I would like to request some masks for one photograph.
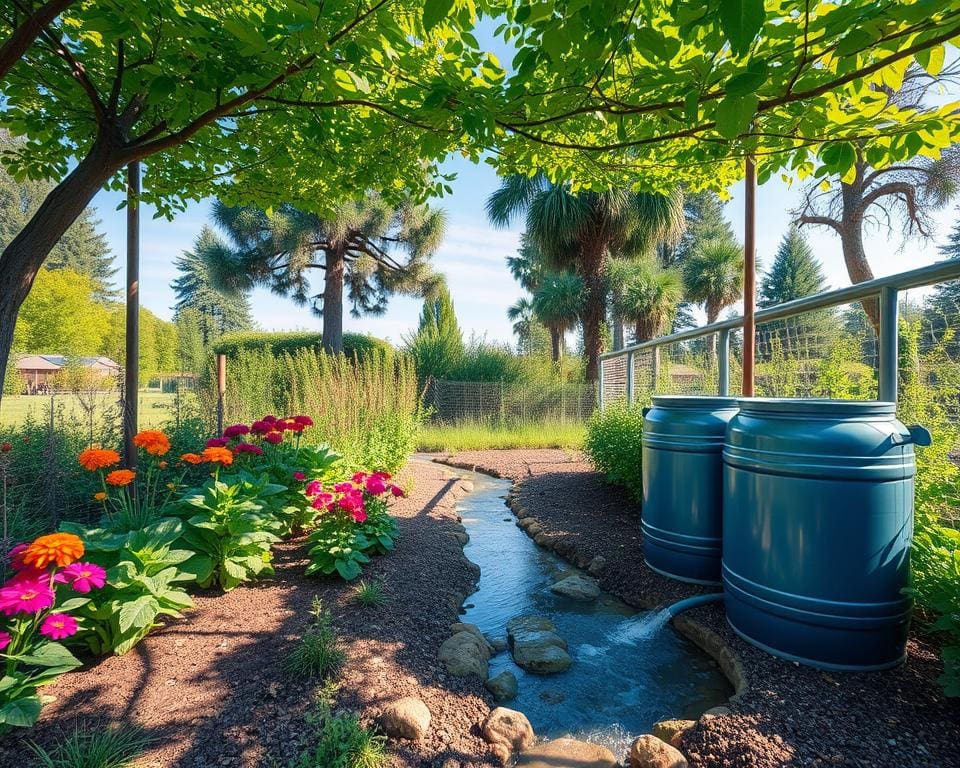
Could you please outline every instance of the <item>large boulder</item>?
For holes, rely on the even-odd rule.
[[[524,750],[533,745],[535,741],[535,734],[529,721],[523,713],[503,707],[498,707],[492,710],[482,725],[481,730],[484,738],[491,746],[493,751],[503,762],[507,762],[513,753]]]
[[[489,679],[485,682],[485,687],[493,694],[494,698],[497,702],[501,702],[511,700],[517,696],[518,688],[517,680],[514,674],[509,671],[504,671],[499,674]]]
[[[391,738],[418,741],[425,735],[430,725],[431,715],[426,705],[419,699],[412,697],[405,697],[387,704],[379,716],[379,723],[384,733]]]
[[[682,753],[677,749],[651,734],[644,734],[636,739],[633,743],[630,752],[630,768],[688,768],[688,762]]]
[[[551,591],[556,594],[568,597],[572,599],[587,602],[595,600],[599,597],[601,591],[595,579],[578,573],[574,573],[563,578],[551,586]]]
[[[468,632],[473,635],[487,646],[490,658],[495,655],[495,651],[494,647],[488,639],[476,625],[467,623],[458,622],[451,625],[449,631],[453,634],[461,632]]]
[[[490,657],[489,647],[482,636],[478,637],[470,631],[460,631],[448,638],[441,646],[438,653],[439,660],[443,663],[448,673],[458,677],[476,676],[485,680],[488,675],[488,661]]]
[[[568,653],[566,641],[555,632],[556,628],[552,621],[544,617],[530,616],[518,616],[507,623],[508,640],[514,660],[520,667],[537,674],[550,674],[563,671],[571,665],[572,659]]]
[[[676,746],[675,742],[678,736],[681,735],[694,726],[696,722],[692,720],[674,719],[669,719],[655,723],[652,728],[652,734],[666,743]]]
[[[617,768],[618,762],[614,754],[608,749],[598,745],[567,738],[562,738],[538,745],[520,755],[515,766],[527,768]]]

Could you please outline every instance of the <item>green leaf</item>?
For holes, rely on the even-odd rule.
[[[423,16],[422,16],[424,28],[429,31],[438,25],[450,12],[454,8],[455,0],[426,0],[423,7]]]
[[[736,138],[747,131],[755,115],[759,101],[757,95],[734,96],[729,95],[722,99],[717,106],[714,116],[717,124],[717,130],[725,138],[731,140]]]
[[[720,27],[729,41],[734,53],[741,56],[748,52],[751,45],[762,28],[766,17],[764,6],[764,0],[721,0],[719,12]]]
[[[133,628],[142,628],[152,625],[160,606],[152,596],[142,596],[131,602],[124,604],[119,613],[118,625],[122,634]]]
[[[21,662],[28,665],[68,670],[78,667],[82,664],[72,653],[59,643],[55,642],[44,643],[34,654],[27,654],[19,657]]]
[[[725,90],[728,95],[737,96],[743,96],[753,93],[763,85],[767,78],[767,73],[765,70],[757,69],[755,70],[746,70],[732,76],[726,83]]]
[[[0,709],[0,723],[17,727],[31,727],[39,717],[42,706],[41,699],[36,695],[31,695],[5,703]]]

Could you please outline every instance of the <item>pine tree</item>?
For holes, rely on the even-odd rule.
[[[460,361],[464,354],[464,343],[462,333],[457,320],[453,303],[449,291],[445,285],[441,284],[436,289],[432,298],[426,299],[423,306],[417,333],[405,341],[407,348],[414,359],[418,375],[422,381],[444,378]]]
[[[196,311],[203,346],[208,347],[225,333],[250,329],[253,325],[248,295],[242,291],[218,287],[214,282],[210,265],[224,253],[229,252],[227,245],[209,227],[205,225],[195,242],[193,250],[185,252],[174,261],[179,273],[171,284],[176,296],[175,311],[175,321],[187,308]]]
[[[960,357],[960,279],[938,285],[926,301],[923,314],[923,331],[920,341],[922,351],[942,342],[948,330],[952,330],[953,336],[946,345],[948,354],[955,359]],[[958,218],[946,241],[938,250],[945,259],[960,259],[960,208],[957,208]]]

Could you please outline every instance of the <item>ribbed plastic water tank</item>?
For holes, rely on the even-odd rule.
[[[644,558],[648,566],[666,576],[693,583],[720,584],[721,573],[722,501],[722,452],[727,424],[737,411],[737,399],[725,397],[658,396],[653,398],[653,406],[645,413],[642,443],[642,468],[643,490],[642,525]]]
[[[728,622],[744,639],[780,657],[829,669],[870,670],[892,667],[903,660],[912,603],[903,593],[909,574],[909,546],[912,537],[915,465],[914,444],[929,445],[929,433],[918,427],[907,428],[896,419],[894,403],[752,398],[739,400],[740,412],[729,422],[724,452],[723,575]]]

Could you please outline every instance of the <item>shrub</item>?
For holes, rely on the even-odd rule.
[[[238,332],[225,334],[215,343],[214,352],[232,357],[243,351],[265,351],[277,356],[286,353],[292,354],[303,351],[321,352],[322,334],[313,332]],[[387,341],[368,335],[347,332],[343,334],[343,354],[347,357],[362,358],[374,352],[389,353],[394,349]]]
[[[346,654],[339,646],[330,613],[324,609],[319,599],[314,597],[311,613],[313,620],[297,647],[290,653],[285,662],[284,667],[289,674],[305,678],[327,678],[339,671],[346,659]]]
[[[596,412],[588,422],[584,449],[597,471],[601,472],[609,482],[626,487],[638,501],[642,498],[641,444],[643,424],[642,408],[637,404],[629,405],[621,401],[617,401]]]
[[[151,740],[140,728],[128,726],[101,728],[89,731],[75,729],[72,733],[49,750],[32,743],[28,744],[37,759],[39,768],[126,768],[151,745]]]

